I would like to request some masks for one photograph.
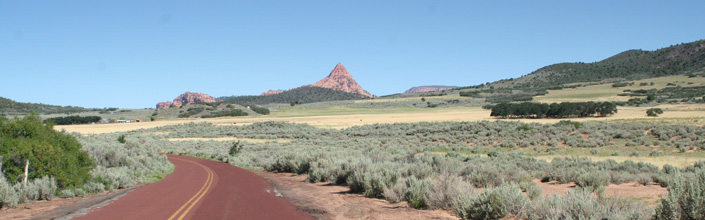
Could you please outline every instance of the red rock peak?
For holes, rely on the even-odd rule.
[[[335,67],[331,72],[328,77],[337,76],[343,76],[352,78],[352,77],[345,67],[341,64],[343,63],[338,63]]]
[[[352,76],[342,64],[343,63],[338,63],[334,69],[331,72],[328,77],[325,78],[310,86],[327,88],[352,93],[357,93],[367,97],[373,97],[375,96],[366,91],[356,82]]]

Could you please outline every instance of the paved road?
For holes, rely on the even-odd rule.
[[[267,181],[251,172],[224,163],[189,157],[173,155],[168,155],[169,160],[175,164],[175,171],[159,182],[147,185],[138,189],[103,207],[93,209],[87,214],[74,219],[166,219],[170,220],[191,219],[314,219],[310,215],[299,211],[284,198],[276,196],[276,192]]]

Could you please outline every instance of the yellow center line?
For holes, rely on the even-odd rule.
[[[173,158],[175,159],[195,164],[203,168],[207,172],[208,176],[206,181],[199,191],[192,197],[174,213],[169,217],[169,220],[172,220],[180,213],[182,214],[176,220],[182,220],[190,211],[200,200],[208,191],[213,181],[213,171],[209,168],[201,164],[191,161],[177,158]],[[183,209],[188,206],[189,207],[185,210]],[[184,210],[183,213],[180,212]]]

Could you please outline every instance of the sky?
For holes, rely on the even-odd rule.
[[[0,0],[0,96],[22,102],[88,107],[153,108],[157,102],[168,101],[187,91],[205,93],[215,97],[239,95],[257,95],[270,89],[288,89],[314,83],[327,76],[337,63],[342,63],[365,90],[378,96],[400,93],[414,86],[431,85],[470,86],[503,79],[520,77],[546,65],[565,62],[596,62],[629,49],[653,50],[705,38],[705,1],[385,1],[55,1],[20,1]]]

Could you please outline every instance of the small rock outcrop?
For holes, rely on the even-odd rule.
[[[442,91],[450,89],[457,88],[456,86],[420,86],[416,87],[413,87],[410,89],[404,92],[404,94],[409,94],[418,93],[429,92]]]
[[[261,94],[261,96],[267,96],[277,94],[284,92],[284,90],[273,90],[269,89],[271,90],[266,91]]]
[[[176,107],[189,104],[192,103],[198,102],[202,102],[209,103],[216,102],[215,98],[209,95],[202,93],[197,93],[187,92],[182,94],[173,100],[173,102],[168,101],[166,102],[160,102],[155,105],[159,109],[163,109],[172,107],[176,106]]]
[[[373,97],[375,96],[366,91],[356,82],[352,76],[342,64],[338,63],[328,76],[321,80],[309,86],[328,88],[341,91],[352,93],[357,93],[367,97]]]

